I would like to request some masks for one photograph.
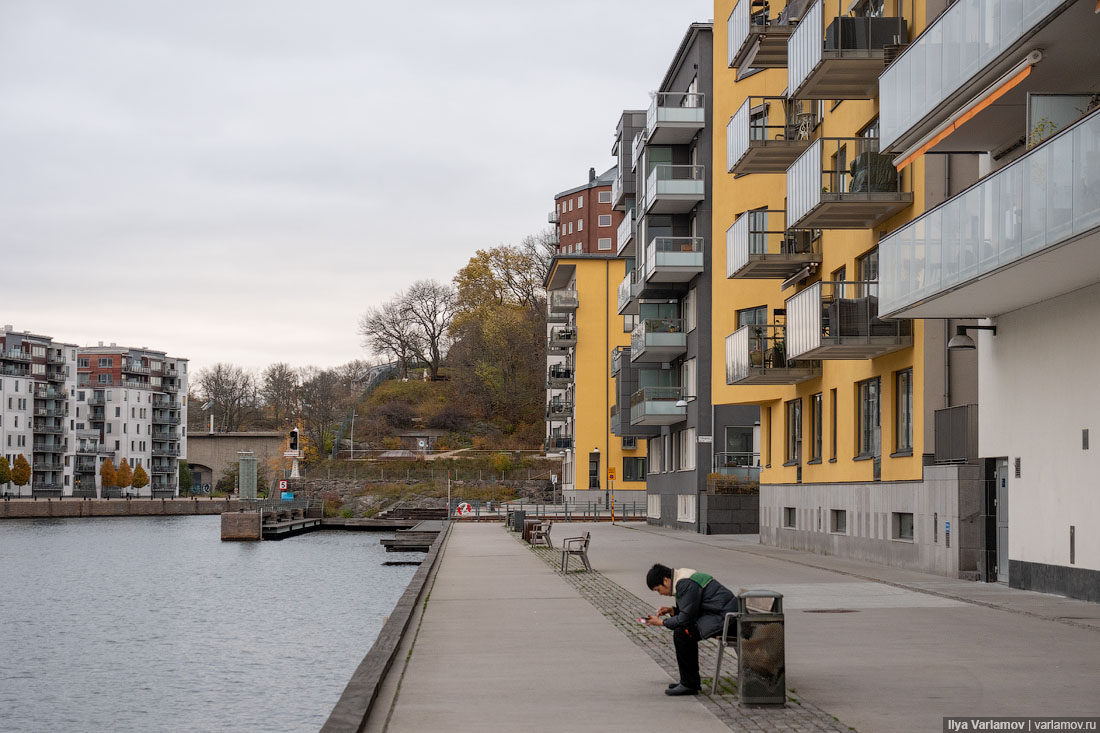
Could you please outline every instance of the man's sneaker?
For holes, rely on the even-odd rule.
[[[688,687],[681,684],[677,684],[665,690],[665,694],[671,696],[697,695],[700,690]]]

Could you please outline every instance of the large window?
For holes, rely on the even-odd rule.
[[[696,396],[697,382],[697,361],[695,357],[684,361],[681,366],[681,378],[680,385],[685,398]]]
[[[662,436],[657,436],[647,441],[648,464],[648,469],[649,473],[660,473],[662,469]]]
[[[696,428],[687,428],[679,432],[679,466],[680,470],[694,470],[696,466]]]
[[[877,247],[858,258],[856,262],[857,268],[857,280],[865,282],[872,282],[877,283],[879,276],[879,256]],[[862,288],[866,288],[867,292],[863,295],[873,296],[877,296],[877,285],[872,286],[859,286]]]
[[[895,387],[896,437],[896,451],[900,453],[912,452],[913,448],[913,376],[912,369],[907,369],[896,373]]]
[[[684,320],[684,330],[689,333],[695,330],[697,323],[696,304],[697,300],[696,295],[696,290],[693,288],[686,293],[682,301],[682,309]]]
[[[696,520],[696,503],[697,497],[693,494],[682,494],[677,496],[677,521],[694,523]]]
[[[660,519],[661,515],[661,496],[658,494],[651,494],[647,496],[647,515],[649,518]]]
[[[810,462],[820,462],[822,458],[823,428],[823,417],[822,413],[823,405],[823,393],[818,393],[811,396],[811,451]]]
[[[858,449],[860,457],[880,456],[880,378],[874,378],[858,383],[859,403]]]
[[[630,482],[645,481],[646,471],[646,458],[623,457],[623,481]]]
[[[786,410],[786,464],[796,464],[801,462],[802,432],[802,403],[801,398],[785,402]]]

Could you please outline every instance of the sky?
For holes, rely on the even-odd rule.
[[[102,342],[157,349],[191,360],[192,371],[223,361],[259,370],[276,361],[325,367],[370,356],[356,331],[359,315],[421,278],[448,280],[480,248],[512,243],[545,228],[555,193],[586,182],[589,167],[609,169],[615,127],[623,108],[646,108],[690,22],[712,19],[711,0],[587,0],[552,2],[485,0],[380,3],[375,0],[5,0],[0,3],[0,248],[0,323],[85,346]]]

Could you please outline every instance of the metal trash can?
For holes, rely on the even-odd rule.
[[[526,510],[514,510],[511,512],[512,522],[512,530],[518,532],[522,533],[523,531],[526,518]]]
[[[784,704],[786,700],[785,679],[785,661],[784,616],[782,610],[782,593],[765,590],[751,590],[738,595],[738,607],[739,611],[737,649],[739,700],[742,704]]]

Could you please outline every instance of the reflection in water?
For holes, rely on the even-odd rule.
[[[377,533],[317,532],[278,542],[224,543],[219,540],[220,518],[212,517],[116,518],[53,520],[6,520],[0,523],[0,714],[4,731],[318,730],[417,568],[382,566],[386,556]]]

